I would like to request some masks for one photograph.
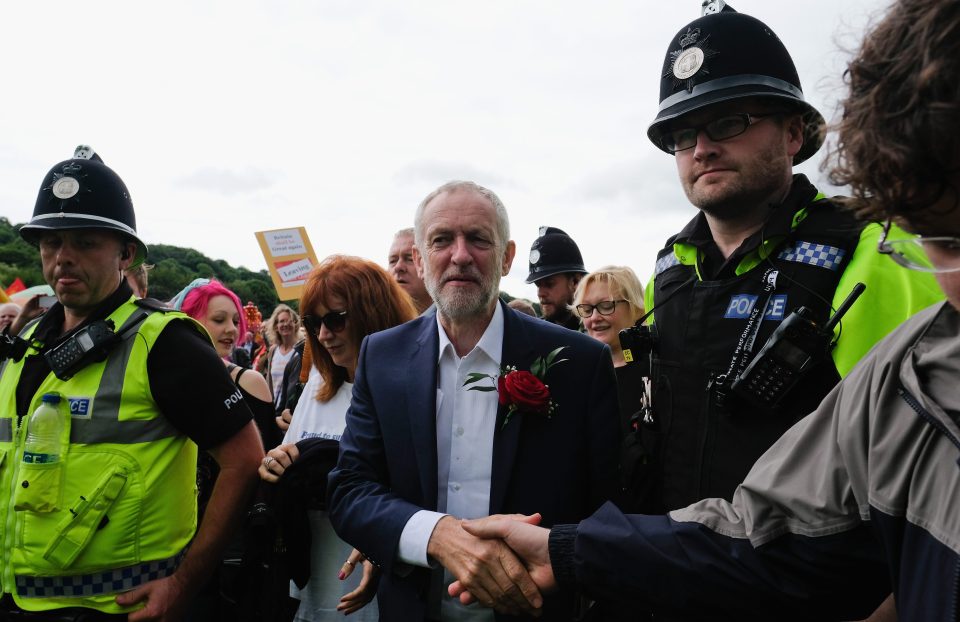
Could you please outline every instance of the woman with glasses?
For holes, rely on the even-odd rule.
[[[326,438],[339,441],[345,426],[345,415],[350,403],[353,382],[362,340],[367,335],[414,319],[418,315],[409,297],[381,267],[365,259],[343,256],[332,256],[323,261],[311,274],[301,295],[300,308],[312,355],[312,369],[282,444],[269,451],[260,468],[261,478],[274,483],[299,455],[295,443],[306,438]],[[303,590],[292,589],[290,593],[301,601],[296,620],[330,619],[339,612],[352,614],[358,620],[377,620],[376,607],[369,607],[355,614],[374,597],[376,589],[374,566],[363,560],[363,576],[345,582],[362,558],[351,547],[337,538],[324,511],[310,512],[312,539],[310,582]]]
[[[620,330],[633,326],[644,313],[643,288],[632,268],[621,266],[606,266],[586,275],[580,282],[574,296],[575,310],[582,320],[587,334],[610,347],[617,379],[622,441],[620,465],[622,498],[620,504],[631,511],[642,511],[646,494],[640,483],[652,481],[651,477],[641,477],[638,468],[647,463],[646,454],[634,432],[640,421],[647,380],[643,377],[639,366],[630,364],[625,360],[619,337]]]
[[[581,318],[588,335],[610,346],[615,368],[626,366],[619,338],[619,331],[632,325],[644,314],[643,288],[634,272],[629,267],[619,266],[606,266],[589,274],[581,280],[574,296],[574,303],[577,313]]]

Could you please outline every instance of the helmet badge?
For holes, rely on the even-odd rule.
[[[532,249],[529,256],[529,263],[534,265],[538,263],[541,257],[541,252],[537,249]]]
[[[79,192],[80,186],[79,182],[74,177],[62,176],[53,183],[52,190],[53,195],[59,199],[64,200],[72,198]]]
[[[74,162],[70,162],[62,167],[62,172],[53,174],[53,179],[50,186],[45,189],[50,191],[54,198],[63,201],[75,198],[79,194],[82,189],[80,179],[86,177],[81,166]],[[61,212],[63,209],[63,204],[61,204]],[[75,200],[79,201],[79,197]]]
[[[670,53],[671,59],[670,70],[664,74],[664,78],[673,73],[675,88],[686,82],[685,87],[691,93],[696,82],[695,76],[702,71],[703,76],[709,74],[709,70],[705,65],[706,61],[719,53],[708,47],[709,34],[700,40],[701,32],[698,28],[692,29],[688,28],[686,33],[680,36],[679,41],[680,48]]]

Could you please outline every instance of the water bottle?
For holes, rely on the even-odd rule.
[[[61,397],[57,394],[47,393],[42,396],[41,403],[29,419],[23,457],[23,463],[57,463],[60,459],[60,441],[64,423],[60,410]]]

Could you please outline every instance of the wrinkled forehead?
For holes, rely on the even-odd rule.
[[[410,234],[401,234],[395,237],[389,251],[389,255],[401,255],[412,251],[414,244],[414,236],[411,232]]]
[[[127,240],[119,233],[111,230],[99,228],[71,228],[69,229],[55,229],[45,230],[39,233],[36,239],[40,242],[55,240],[95,240],[99,241],[111,239],[116,241],[119,244],[123,244]]]

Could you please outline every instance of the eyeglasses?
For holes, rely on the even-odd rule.
[[[927,236],[915,235],[898,239],[888,239],[891,234],[892,221],[888,219],[884,226],[883,232],[878,242],[878,252],[887,255],[900,266],[913,270],[931,273],[947,273],[960,271],[960,238],[947,236]],[[929,248],[935,249],[936,263],[931,259],[928,253]]]
[[[782,114],[782,112],[773,112],[764,114],[753,114],[743,113],[727,115],[696,126],[668,130],[660,138],[660,142],[663,148],[671,153],[674,153],[692,148],[697,144],[697,139],[702,129],[712,141],[722,141],[742,134],[752,125],[765,118]]]
[[[579,316],[583,318],[589,318],[593,313],[595,308],[600,315],[604,316],[612,314],[615,310],[617,303],[626,303],[627,301],[623,299],[616,300],[607,300],[598,302],[594,305],[588,304],[580,304],[575,307]]]
[[[332,311],[322,316],[310,315],[305,315],[301,318],[304,326],[308,332],[314,335],[318,335],[321,329],[321,325],[326,326],[329,331],[336,333],[341,331],[345,328],[346,322],[346,318],[348,311]]]

